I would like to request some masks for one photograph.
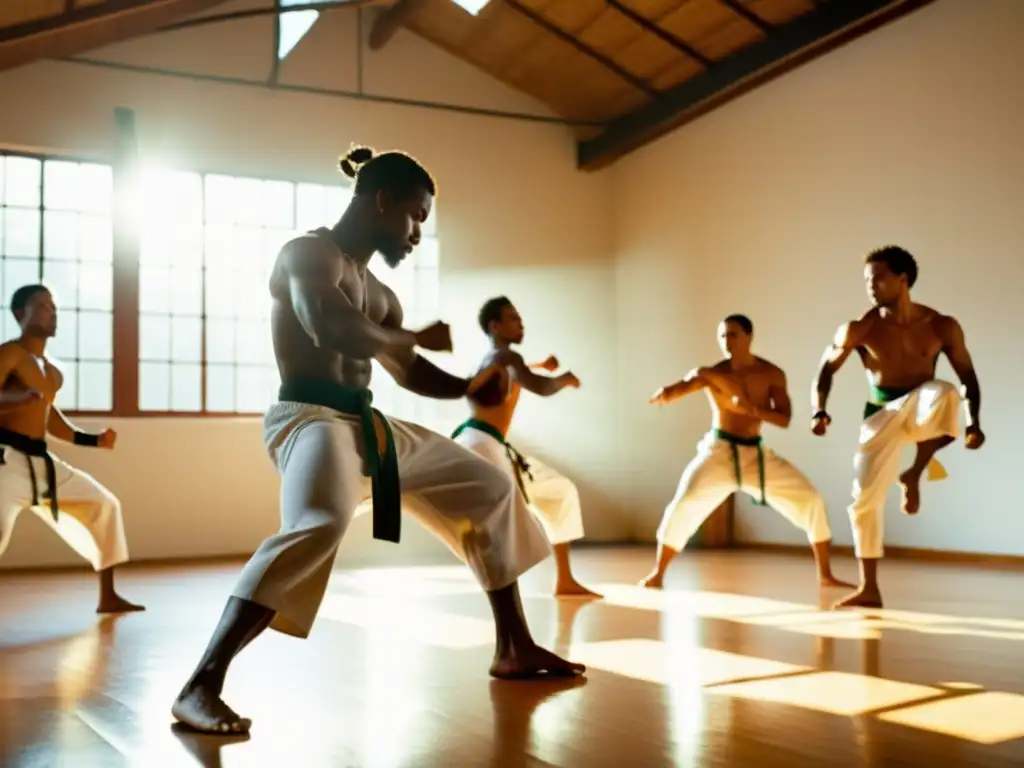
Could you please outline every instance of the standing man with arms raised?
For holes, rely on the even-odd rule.
[[[793,417],[785,373],[779,367],[751,353],[753,325],[748,317],[739,314],[726,317],[718,327],[718,339],[725,358],[712,366],[696,369],[681,381],[658,390],[649,402],[662,406],[690,394],[705,390],[712,409],[712,427],[697,446],[697,454],[684,470],[674,497],[666,508],[657,533],[658,549],[654,568],[641,585],[661,589],[668,566],[702,524],[727,497],[740,489],[762,504],[771,506],[804,532],[810,541],[821,586],[852,586],[833,577],[830,561],[831,535],[824,501],[818,491],[796,467],[762,445],[761,431],[765,422],[786,429]]]
[[[861,583],[857,591],[838,603],[836,607],[883,607],[877,576],[878,561],[883,555],[884,506],[887,492],[898,479],[903,495],[903,512],[916,515],[920,506],[920,479],[936,453],[958,437],[960,395],[955,385],[935,378],[939,354],[945,354],[963,386],[967,407],[966,448],[978,449],[986,440],[980,425],[980,387],[961,327],[955,318],[911,301],[910,292],[919,274],[915,258],[900,246],[885,246],[866,255],[864,274],[868,294],[874,306],[859,319],[841,326],[823,356],[813,393],[812,432],[823,437],[832,420],[826,408],[833,377],[855,350],[866,370],[871,393],[864,412],[854,464],[853,501],[849,508],[856,553],[860,563]],[[899,474],[900,459],[905,446],[915,444],[917,453],[910,467]]]
[[[243,570],[204,656],[172,707],[173,716],[200,731],[228,734],[247,732],[252,724],[229,709],[220,697],[229,665],[238,653],[268,627],[303,639],[308,635],[324,595],[337,549],[359,503],[372,494],[374,538],[398,542],[402,505],[468,564],[489,599],[497,630],[497,646],[490,674],[501,679],[578,675],[583,669],[537,646],[524,619],[516,580],[549,554],[542,530],[531,517],[516,514],[516,487],[507,474],[446,438],[416,425],[388,419],[371,407],[371,360],[378,359],[401,387],[428,398],[458,399],[472,393],[494,372],[489,370],[473,381],[450,376],[416,353],[416,348],[451,351],[450,328],[441,322],[417,333],[404,329],[402,308],[396,296],[366,268],[377,251],[391,268],[397,267],[420,241],[420,228],[431,212],[436,185],[426,170],[407,154],[357,148],[342,159],[341,170],[356,180],[353,199],[338,223],[293,240],[282,248],[271,277],[273,343],[282,381],[279,402],[270,407],[264,421],[265,445],[281,476],[281,529],[262,544]]]
[[[46,286],[37,284],[19,287],[11,298],[11,309],[21,328],[20,337],[0,345],[0,555],[7,549],[16,518],[23,509],[31,508],[82,557],[91,563],[99,578],[98,613],[113,613],[144,610],[118,595],[114,586],[114,567],[129,561],[121,509],[118,499],[90,475],[69,465],[48,453],[47,435],[72,444],[113,450],[117,434],[110,428],[98,434],[87,433],[74,427],[54,402],[64,382],[63,373],[45,356],[46,344],[56,334],[58,313],[53,297]]]
[[[504,470],[516,480],[522,501],[542,524],[555,556],[556,572],[555,596],[598,597],[595,593],[579,583],[572,573],[569,554],[570,542],[584,538],[580,493],[574,483],[535,459],[525,459],[506,440],[522,389],[547,398],[568,387],[579,388],[579,380],[571,371],[550,377],[533,371],[537,369],[553,372],[560,366],[554,355],[541,363],[530,365],[511,347],[522,343],[524,336],[523,322],[516,308],[506,296],[491,298],[482,307],[478,316],[479,325],[492,343],[480,366],[481,372],[497,364],[504,367],[508,375],[502,377],[505,391],[500,403],[483,405],[479,400],[470,399],[471,417],[457,428],[452,436],[454,440]]]

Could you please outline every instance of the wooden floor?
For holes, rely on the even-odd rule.
[[[1024,764],[1024,600],[1024,573],[893,561],[882,564],[888,609],[859,614],[821,611],[810,558],[747,552],[689,552],[678,560],[662,593],[629,586],[645,572],[654,553],[648,548],[581,549],[575,557],[579,576],[608,591],[607,601],[557,601],[548,596],[550,562],[534,570],[523,582],[525,608],[537,639],[589,665],[587,679],[574,685],[491,681],[486,674],[494,639],[488,608],[463,566],[447,565],[336,572],[318,623],[307,642],[269,633],[242,654],[228,682],[226,700],[254,722],[251,740],[225,744],[178,733],[170,727],[169,704],[205,645],[239,566],[130,569],[119,580],[126,597],[147,603],[147,613],[96,621],[93,577],[89,573],[0,574],[0,764],[6,768],[216,766],[513,768],[552,765],[574,768],[654,768],[658,766],[1007,766]],[[852,576],[853,562],[840,560],[836,570]]]

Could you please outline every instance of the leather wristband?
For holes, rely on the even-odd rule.
[[[99,435],[77,431],[74,433],[73,444],[86,447],[99,447]]]

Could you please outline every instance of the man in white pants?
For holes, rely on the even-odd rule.
[[[646,587],[661,588],[668,565],[716,508],[735,490],[744,490],[760,504],[773,507],[808,536],[816,562],[819,582],[823,586],[851,586],[833,577],[830,562],[831,534],[824,501],[817,490],[792,464],[762,446],[761,428],[764,422],[786,429],[791,421],[791,406],[784,371],[751,353],[753,325],[745,315],[729,315],[718,327],[718,338],[726,358],[709,368],[697,368],[681,381],[658,390],[649,401],[661,406],[703,389],[707,393],[713,416],[712,428],[698,444],[696,457],[686,466],[674,497],[666,508],[657,534],[658,550],[654,569],[641,583]]]
[[[861,574],[860,589],[838,603],[835,607],[883,607],[877,576],[877,562],[883,555],[884,506],[887,492],[898,479],[903,495],[903,511],[913,516],[920,508],[920,476],[927,470],[934,479],[945,475],[933,455],[957,439],[961,394],[953,384],[935,378],[938,355],[945,353],[962,384],[967,402],[966,448],[977,449],[986,440],[980,426],[980,387],[960,324],[952,317],[911,301],[910,293],[919,272],[913,255],[898,246],[885,246],[869,253],[865,259],[865,281],[874,307],[860,318],[840,327],[832,344],[825,351],[816,381],[813,402],[812,432],[823,436],[832,419],[825,409],[833,377],[855,350],[867,371],[871,394],[866,407],[854,464],[853,503],[848,507]],[[915,443],[916,456],[911,466],[900,475],[899,469],[902,450]]]
[[[496,650],[489,674],[498,678],[542,678],[577,675],[585,670],[536,645],[525,621],[517,578],[548,556],[542,529],[528,516],[516,514],[514,483],[506,474],[450,440],[414,424],[390,420],[372,408],[370,385],[373,358],[379,360],[400,386],[418,394],[439,399],[459,399],[475,391],[487,373],[468,381],[444,372],[417,353],[416,348],[451,351],[450,328],[442,322],[416,333],[403,328],[403,310],[396,296],[366,268],[376,251],[396,268],[418,244],[436,192],[433,179],[416,160],[398,151],[375,155],[367,148],[355,148],[341,162],[342,170],[356,181],[352,201],[333,228],[321,228],[284,245],[269,280],[273,305],[272,336],[282,383],[278,401],[267,410],[263,441],[281,476],[281,524],[278,532],[266,539],[243,569],[204,655],[172,706],[172,716],[198,731],[229,735],[248,732],[252,721],[235,713],[221,698],[227,672],[237,654],[269,627],[300,638],[308,636],[325,593],[337,550],[360,502],[372,496],[374,538],[399,542],[402,505],[467,564],[489,600],[496,627]]]
[[[495,364],[506,366],[507,375],[502,378],[505,393],[500,402],[484,404],[477,400],[470,399],[471,418],[461,424],[452,435],[455,441],[501,468],[516,480],[520,491],[518,499],[542,524],[555,556],[556,570],[555,596],[600,597],[596,593],[580,584],[572,573],[569,554],[570,543],[583,538],[584,532],[579,492],[574,483],[533,457],[523,457],[506,440],[522,388],[546,398],[568,387],[579,387],[579,379],[569,371],[557,376],[546,376],[533,372],[538,369],[554,372],[559,368],[559,361],[552,355],[541,363],[529,365],[511,347],[522,343],[525,329],[520,315],[508,297],[499,296],[485,302],[478,315],[479,325],[492,343],[481,364],[481,371]]]
[[[45,355],[46,342],[57,333],[57,309],[50,291],[40,284],[21,286],[13,293],[10,308],[22,329],[20,337],[0,345],[0,556],[7,548],[17,518],[24,509],[31,509],[98,572],[99,590],[97,613],[117,613],[144,609],[122,598],[114,588],[114,568],[129,560],[119,500],[93,477],[49,454],[46,435],[74,444],[112,450],[117,436],[110,428],[99,434],[86,433],[73,426],[53,402],[63,384],[63,374]]]

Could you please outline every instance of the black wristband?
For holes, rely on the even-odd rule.
[[[831,421],[831,418],[827,411],[823,410],[819,410],[812,416],[812,420],[816,420],[820,418],[827,419],[825,420]]]
[[[78,431],[74,433],[73,443],[76,445],[88,447],[99,447],[99,435]]]

